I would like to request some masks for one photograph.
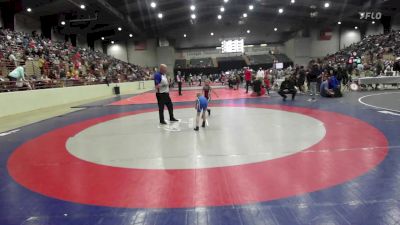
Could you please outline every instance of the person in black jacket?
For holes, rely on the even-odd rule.
[[[308,80],[310,88],[310,90],[312,98],[311,100],[315,100],[315,98],[317,91],[317,85],[318,77],[320,76],[321,72],[319,68],[318,64],[314,64],[312,67],[311,71],[308,74]]]
[[[297,85],[299,89],[299,91],[304,93],[304,85],[306,78],[306,73],[303,66],[301,66],[299,72],[298,71]]]
[[[285,79],[282,83],[280,87],[280,89],[278,93],[283,97],[283,101],[286,101],[287,95],[287,94],[291,94],[292,96],[292,101],[294,100],[296,95],[297,91],[295,87],[295,83],[292,78],[285,78]]]
[[[400,57],[398,57],[395,62],[393,66],[394,76],[400,76]]]
[[[350,85],[349,84],[349,77],[346,70],[340,65],[339,66],[337,72],[337,78],[343,85],[344,86]]]

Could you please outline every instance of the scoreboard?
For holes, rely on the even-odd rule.
[[[230,40],[223,40],[221,43],[221,47],[222,53],[243,53],[244,51],[244,39],[234,39]]]

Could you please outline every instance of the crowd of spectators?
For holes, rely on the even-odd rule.
[[[145,68],[118,60],[99,51],[95,51],[85,48],[74,47],[70,42],[60,42],[52,41],[41,36],[34,32],[30,34],[3,29],[0,29],[0,65],[1,69],[0,82],[13,82],[13,77],[8,75],[17,69],[24,72],[24,79],[20,79],[14,82],[16,86],[25,86],[30,89],[42,86],[33,84],[42,84],[57,83],[65,86],[70,81],[81,84],[120,82],[150,79],[153,72],[151,68]],[[26,85],[30,83],[34,85]]]
[[[347,47],[335,53],[319,59],[311,60],[307,67],[296,65],[283,70],[278,71],[274,70],[272,73],[273,77],[280,79],[286,78],[290,81],[292,86],[301,93],[305,93],[306,87],[308,92],[313,96],[309,101],[315,101],[315,95],[319,93],[322,97],[341,97],[343,88],[350,88],[350,83],[357,85],[358,78],[367,77],[392,76],[400,76],[400,31],[393,31],[386,34],[373,35],[367,36],[362,40]],[[378,89],[378,83],[373,89]],[[360,88],[368,88],[365,85]]]
[[[400,76],[400,31],[392,31],[391,33],[367,36],[362,40],[347,47],[334,54],[329,55],[323,58],[311,60],[307,66],[294,65],[283,69],[265,68],[261,68],[257,71],[253,71],[248,68],[226,71],[219,74],[212,74],[206,75],[207,79],[224,84],[228,84],[230,88],[237,89],[244,81],[246,70],[251,72],[251,81],[245,81],[252,84],[253,90],[260,95],[263,89],[268,90],[274,88],[286,99],[286,94],[293,94],[292,99],[298,93],[311,95],[310,101],[316,101],[316,94],[325,97],[342,97],[342,91],[346,88],[350,89],[350,84],[353,83],[357,84],[358,78],[367,77],[392,76]],[[191,74],[186,77],[191,81],[191,77],[199,77]],[[373,89],[377,89],[379,85],[377,83]]]
[[[386,34],[369,35],[359,42],[353,44],[341,50],[334,54],[329,55],[325,58],[316,60],[310,63],[316,63],[327,66],[340,66],[346,69],[349,76],[378,76],[393,72],[395,76],[400,71],[398,57],[400,57],[400,31],[394,30]]]

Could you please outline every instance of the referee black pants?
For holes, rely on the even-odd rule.
[[[158,102],[159,112],[159,116],[160,122],[164,122],[164,108],[165,104],[167,106],[170,118],[170,120],[174,119],[173,110],[173,105],[169,95],[169,93],[156,93],[157,100]]]

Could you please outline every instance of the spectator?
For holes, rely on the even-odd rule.
[[[330,74],[329,80],[328,81],[329,85],[329,89],[333,90],[334,94],[334,97],[342,97],[341,88],[340,82],[337,79],[335,75],[335,73],[334,75],[332,70],[329,74]]]
[[[301,66],[299,71],[298,74],[297,81],[297,85],[299,89],[300,92],[302,93],[306,92],[304,90],[304,85],[306,77],[306,73],[304,69],[304,66]]]
[[[400,76],[400,57],[399,57],[395,59],[397,60],[396,61],[393,66],[394,76]]]
[[[313,101],[317,100],[315,98],[317,90],[317,83],[318,77],[319,77],[321,73],[317,64],[315,64],[312,66],[312,70],[308,74],[308,79],[310,91],[310,93],[312,97],[310,100]]]
[[[321,84],[320,91],[320,95],[323,97],[334,97],[335,95],[334,91],[331,89],[329,89],[329,84],[327,76],[323,76],[322,79],[323,77],[323,82]]]
[[[280,89],[278,93],[283,97],[283,101],[286,101],[287,95],[287,94],[291,94],[292,96],[292,101],[296,99],[295,98],[297,91],[295,87],[295,83],[294,83],[293,79],[288,78],[286,77],[284,81],[282,83],[280,87]]]
[[[252,75],[251,70],[249,68],[245,68],[245,73],[246,89],[246,93],[248,93],[249,86],[251,85]]]
[[[19,87],[27,86],[31,91],[32,89],[32,88],[30,84],[25,78],[25,74],[24,67],[20,66],[19,66],[11,72],[9,73],[8,78],[11,82],[15,82],[16,86]]]

